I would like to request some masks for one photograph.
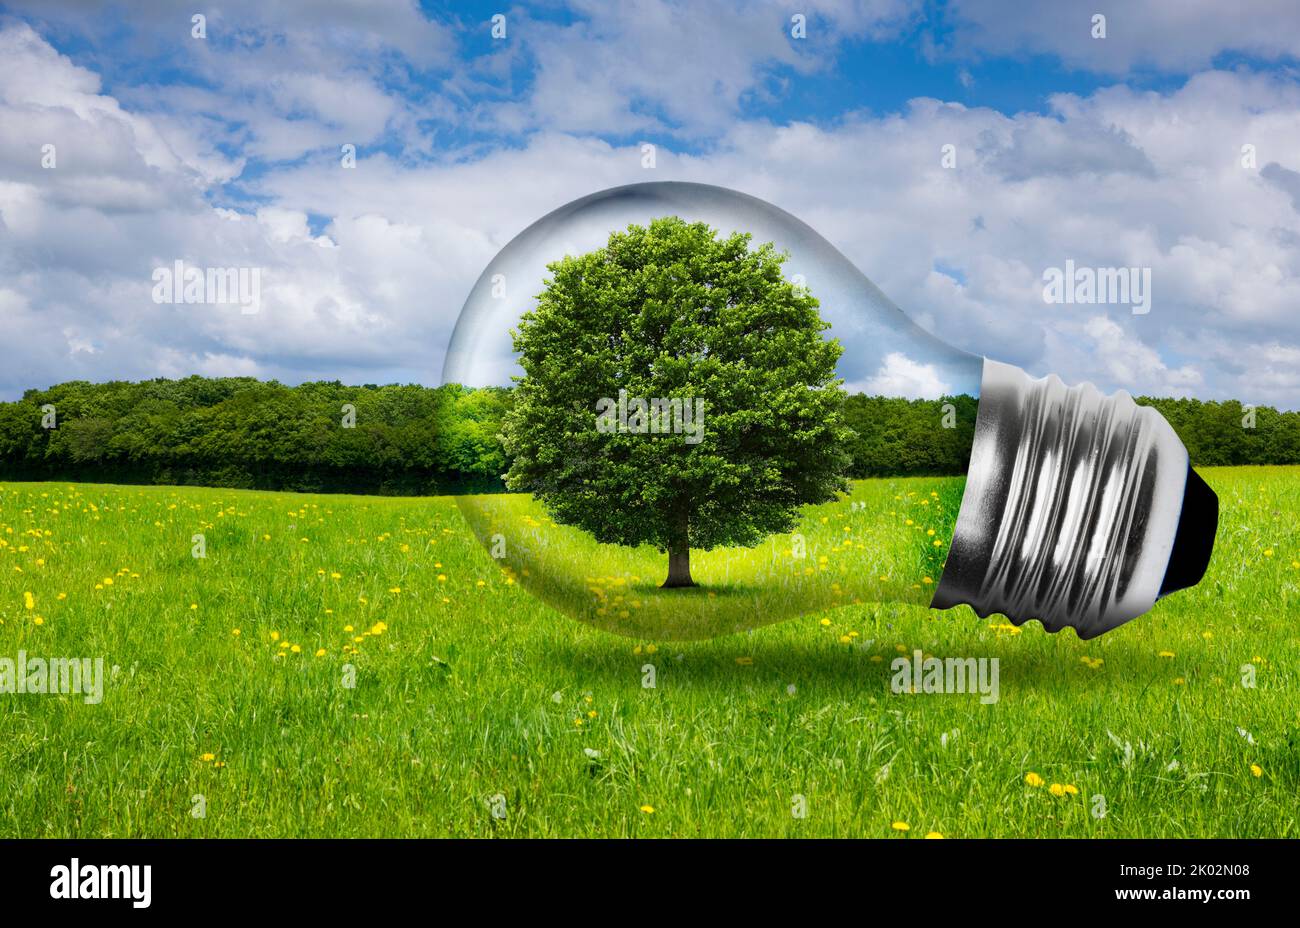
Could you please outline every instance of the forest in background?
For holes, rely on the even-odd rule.
[[[417,385],[347,386],[337,382],[314,382],[291,386],[243,377],[95,383],[75,381],[25,393],[21,400],[0,403],[0,479],[191,485],[261,489],[415,495],[500,491],[507,461],[498,437],[500,422],[512,399],[509,388],[426,387]],[[847,397],[843,414],[853,431],[852,477],[965,474],[978,400],[966,395],[927,401],[857,395]],[[1156,407],[1176,429],[1196,465],[1300,464],[1300,413],[1226,402],[1140,397],[1137,402]]]

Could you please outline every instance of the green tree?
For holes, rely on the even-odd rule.
[[[816,299],[781,276],[785,257],[769,243],[750,249],[750,235],[738,232],[722,239],[707,225],[668,216],[612,234],[604,248],[553,262],[536,308],[524,314],[512,337],[524,372],[503,423],[502,440],[512,461],[506,486],[535,494],[557,522],[580,527],[602,542],[632,546],[650,543],[668,554],[667,587],[692,586],[689,549],[755,545],[769,534],[793,530],[800,505],[826,502],[846,488],[850,431],[840,417],[844,395],[834,369],[843,347],[825,337]],[[665,430],[662,415],[641,415],[637,401],[681,401],[682,416]],[[702,401],[702,430],[692,435],[685,415],[698,413]]]

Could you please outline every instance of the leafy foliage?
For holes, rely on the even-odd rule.
[[[20,401],[0,403],[0,478],[245,487],[310,491],[410,494],[501,491],[508,460],[500,438],[503,415],[512,402],[512,390],[309,383],[294,387],[247,378],[194,378],[91,384],[80,380],[26,393]],[[855,435],[847,443],[851,477],[965,474],[978,401],[966,395],[931,401],[852,395],[845,400],[842,416]],[[1256,407],[1254,428],[1242,427],[1249,411],[1239,403],[1140,397],[1138,403],[1154,406],[1173,424],[1196,465],[1300,464],[1300,413]],[[356,429],[341,428],[343,403],[356,406]],[[57,429],[42,429],[43,404],[56,406]],[[945,402],[955,406],[954,428],[939,427]]]
[[[767,243],[751,249],[748,233],[721,238],[708,225],[667,216],[611,235],[605,247],[554,262],[535,309],[524,314],[513,338],[523,371],[503,432],[511,463],[506,485],[536,495],[558,523],[579,526],[602,542],[634,546],[648,543],[672,554],[721,546],[753,546],[769,534],[791,531],[801,505],[827,502],[846,487],[848,431],[840,414],[844,396],[834,372],[841,345],[825,338],[816,298],[782,277],[783,256]],[[692,444],[681,434],[642,435],[634,430],[599,431],[596,422],[600,399],[619,397],[621,389],[631,398],[703,401],[703,440]]]
[[[511,394],[505,389],[471,390],[453,385],[434,389],[413,385],[347,387],[337,382],[311,382],[294,387],[247,378],[194,378],[108,383],[67,382],[43,391],[29,390],[19,402],[0,404],[0,473],[9,478],[204,485],[246,488],[417,494],[499,489],[505,462],[497,433]],[[44,406],[54,406],[55,428],[43,428]],[[355,409],[355,427],[343,427],[346,403]]]

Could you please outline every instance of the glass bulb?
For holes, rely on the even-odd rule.
[[[1087,384],[1072,388],[950,347],[914,322],[829,242],[791,214],[754,197],[709,185],[661,181],[620,187],[578,199],[535,222],[503,247],[476,282],[458,320],[446,357],[443,382],[468,387],[525,387],[527,420],[508,428],[529,457],[524,493],[462,495],[457,501],[477,537],[510,577],[556,609],[599,628],[643,639],[708,638],[839,606],[892,602],[948,608],[966,602],[982,615],[1000,611],[1017,623],[1037,618],[1052,632],[1068,625],[1089,638],[1146,611],[1159,595],[1196,583],[1206,567],[1217,521],[1217,500],[1188,466],[1186,451],[1164,419],[1121,393],[1106,397]],[[790,379],[767,348],[798,343],[785,366],[812,369],[821,353],[803,331],[771,325],[771,319],[804,319],[808,294],[825,329],[818,337],[842,346],[833,372],[852,392],[904,401],[925,400],[934,423],[924,441],[970,462],[967,478],[882,478],[828,494],[815,447],[785,457],[781,432],[812,428],[789,413]],[[746,232],[750,254],[767,242],[786,257],[778,270],[786,285],[749,290],[734,282],[735,252],[711,280],[687,252],[664,251],[661,263],[638,252],[664,247],[650,234],[626,236],[667,217],[708,225],[719,241]],[[885,426],[874,430],[877,456],[918,452]],[[736,350],[736,318],[766,319],[762,340]],[[774,455],[769,466],[742,454],[752,427],[776,431],[757,443]],[[650,384],[693,383],[693,395],[639,396]],[[725,383],[780,383],[737,398]],[[728,486],[728,464],[763,489]],[[869,413],[885,417],[905,406],[872,399]],[[599,263],[561,267],[554,262],[598,252]],[[810,373],[809,396],[839,389]],[[716,487],[670,497],[664,487]],[[689,330],[688,349],[665,333]]]

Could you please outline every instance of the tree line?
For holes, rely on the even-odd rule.
[[[20,400],[0,403],[0,479],[187,485],[411,495],[500,491],[509,464],[500,441],[501,423],[512,402],[511,389],[405,385],[346,386],[338,382],[312,382],[294,386],[245,378],[191,378],[93,384],[79,380],[25,393]],[[927,401],[857,395],[845,399],[844,418],[855,434],[850,447],[852,477],[965,474],[978,401],[966,395]],[[1155,407],[1171,422],[1197,465],[1300,464],[1300,413],[1226,402],[1140,397],[1137,402]]]

